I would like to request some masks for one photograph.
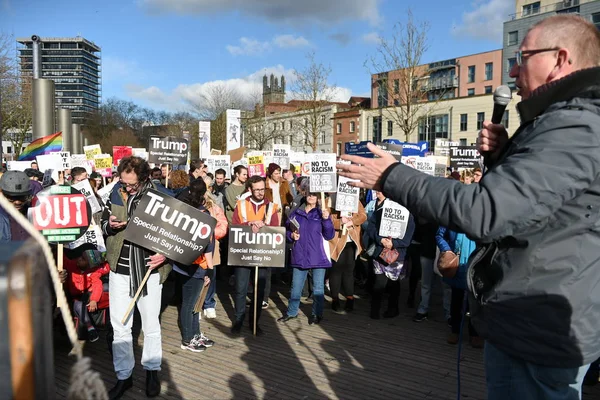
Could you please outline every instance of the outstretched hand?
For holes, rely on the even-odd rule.
[[[381,190],[380,181],[383,174],[391,165],[398,162],[394,156],[381,149],[372,143],[368,143],[367,148],[375,155],[380,158],[366,158],[357,156],[345,155],[340,156],[344,160],[351,161],[353,164],[337,164],[339,175],[352,179],[357,180],[357,182],[348,182],[349,185],[361,188]]]

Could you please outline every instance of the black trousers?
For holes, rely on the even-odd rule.
[[[387,278],[386,274],[376,274],[374,278],[374,282],[372,294],[371,312],[379,313],[381,307],[383,296],[387,288],[389,290],[388,305],[387,310],[399,310],[400,284],[400,280],[393,281]]]
[[[354,295],[354,271],[355,263],[356,245],[352,242],[347,242],[337,261],[333,261],[329,276],[329,282],[331,295],[333,300],[338,300],[339,298],[340,288],[346,298]]]
[[[410,261],[411,265],[409,281],[409,292],[408,299],[414,299],[419,281],[421,278],[422,273],[422,269],[420,261],[420,245],[412,243],[407,250],[407,257]]]
[[[459,334],[462,321],[463,317],[463,305],[467,291],[463,289],[452,288],[451,303],[451,325],[452,333]],[[471,322],[470,318],[468,318],[469,337],[475,337],[479,336],[477,332]],[[468,300],[465,311],[468,311]]]

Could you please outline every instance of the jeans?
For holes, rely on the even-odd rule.
[[[204,279],[193,278],[176,272],[175,271],[178,290],[181,290],[181,306],[179,314],[179,319],[182,336],[182,340],[185,342],[190,342],[195,335],[200,334],[199,316],[198,313],[194,313],[194,308],[204,284]]]
[[[313,291],[313,299],[312,314],[319,317],[323,317],[324,303],[324,294],[325,268],[302,269],[298,268],[293,268],[293,273],[291,293],[288,306],[287,315],[293,317],[298,316],[301,294],[309,271],[311,270]]]
[[[337,261],[334,261],[329,275],[329,281],[332,300],[339,300],[340,289],[342,289],[342,294],[346,297],[352,297],[354,293],[354,273],[355,261],[356,245],[352,242],[347,242]]]
[[[443,306],[445,313],[445,320],[451,318],[451,312],[450,308],[451,298],[451,289],[448,285],[443,283],[441,277],[435,274],[433,269],[435,260],[424,257],[420,257],[421,266],[422,268],[421,291],[421,300],[417,312],[421,314],[427,314],[428,312],[431,293],[437,282],[441,284],[443,288]]]
[[[235,267],[235,318],[236,322],[243,321],[245,317],[246,303],[246,298],[248,289],[248,285],[255,269],[255,267]],[[264,293],[266,280],[266,268],[258,268],[259,273],[258,278],[258,288],[254,288],[258,301],[261,302],[264,297]],[[251,295],[250,316],[250,324],[253,325],[254,298],[254,294]],[[260,318],[262,309],[260,303],[257,308],[257,324]]]
[[[217,267],[216,264],[213,268],[213,271],[211,280],[203,306],[203,309],[214,308],[216,307],[216,301],[215,297],[216,291],[217,271]]]
[[[114,340],[112,344],[114,369],[119,380],[125,380],[131,376],[135,363],[132,339],[133,314],[129,316],[124,326],[121,322],[132,299],[129,295],[130,279],[129,275],[118,274],[111,271],[109,275],[109,284],[110,318],[114,333]],[[160,370],[162,358],[161,328],[159,318],[161,304],[162,286],[159,273],[152,273],[146,284],[148,294],[137,299],[137,306],[141,319],[144,341],[141,363],[145,370]]]
[[[581,400],[581,385],[589,365],[577,368],[557,368],[538,365],[512,357],[490,344],[486,341],[484,355],[488,400],[522,399],[535,400]]]

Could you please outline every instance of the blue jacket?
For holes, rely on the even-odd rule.
[[[329,247],[328,241],[334,238],[335,232],[331,216],[324,221],[320,208],[312,208],[307,214],[304,207],[300,207],[291,212],[290,217],[286,224],[288,241],[292,241],[291,234],[292,233],[290,220],[295,218],[300,226],[300,239],[293,242],[290,265],[296,268],[306,269],[321,268],[327,268],[331,267],[331,260],[328,253]]]
[[[375,210],[368,219],[367,234],[366,232],[367,249],[374,243],[376,247],[372,258],[377,258],[383,250],[384,248],[380,241],[385,237],[379,236],[379,231],[383,209],[384,202],[375,205]],[[414,218],[413,219],[412,213],[409,217],[408,225],[403,239],[392,239],[393,244],[393,248],[399,252],[399,256],[397,261],[402,261],[405,259],[408,246],[410,245],[415,228]]]
[[[459,255],[459,267],[454,277],[450,278],[443,277],[443,281],[453,288],[467,290],[467,282],[468,260],[469,257],[475,248],[475,244],[463,234],[459,234],[445,227],[440,227],[436,235],[436,241],[440,252],[451,251]]]
[[[436,242],[440,252],[451,251],[456,253],[455,244],[457,233],[445,227],[440,226],[436,234]]]

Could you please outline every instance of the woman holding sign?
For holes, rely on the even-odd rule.
[[[210,285],[213,265],[214,236],[212,241],[205,249],[205,253],[201,256],[191,265],[181,265],[175,262],[172,269],[176,272],[177,292],[181,301],[179,319],[182,336],[181,349],[193,352],[201,352],[214,345],[213,341],[209,339],[200,331],[199,314],[195,309],[195,305],[199,298],[202,288]],[[189,187],[176,198],[203,212],[210,213],[206,207],[205,196],[207,188],[203,180],[199,179],[192,182]]]
[[[288,241],[293,241],[290,264],[293,270],[291,294],[288,306],[287,314],[278,319],[279,322],[285,322],[298,317],[300,298],[308,272],[312,269],[313,296],[314,300],[311,316],[309,318],[309,324],[319,324],[323,318],[324,300],[324,285],[326,269],[331,267],[331,262],[328,243],[324,242],[333,239],[335,235],[333,223],[328,209],[318,207],[318,194],[309,192],[309,178],[302,181],[302,189],[307,193],[304,205],[299,207],[291,213],[286,224]]]

